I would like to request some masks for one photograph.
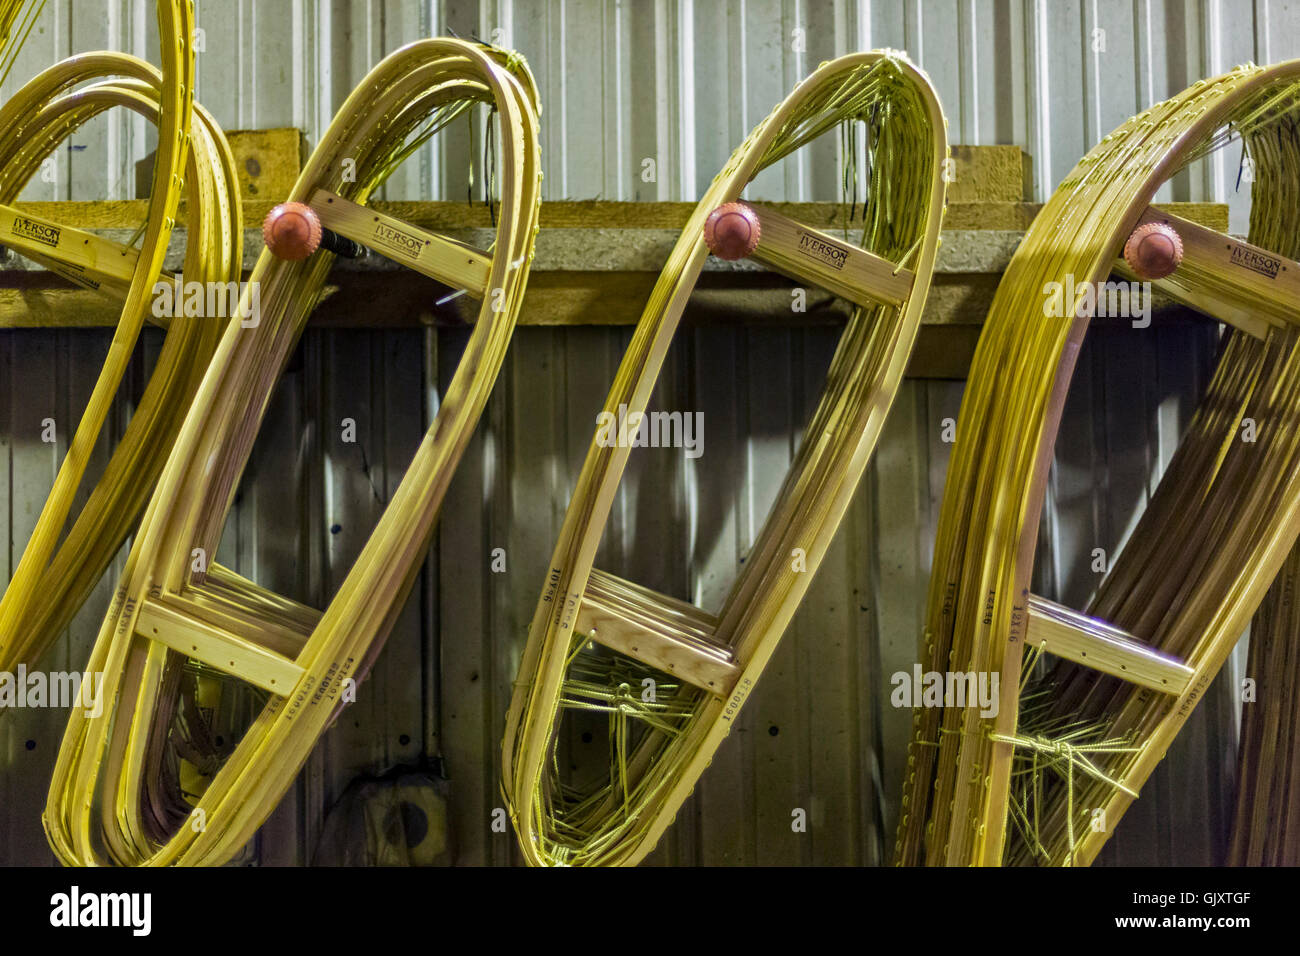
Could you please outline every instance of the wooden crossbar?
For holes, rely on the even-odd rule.
[[[138,257],[137,250],[74,227],[65,226],[29,212],[21,212],[11,206],[0,204],[0,244],[13,249],[47,269],[82,287],[103,291],[124,299],[129,287]]]
[[[290,694],[305,670],[293,660],[209,622],[193,617],[164,601],[147,601],[142,604],[135,625],[136,634],[164,644],[181,653],[201,661],[281,697]]]
[[[1300,324],[1300,263],[1273,254],[1248,242],[1237,239],[1154,207],[1148,207],[1139,221],[1139,227],[1153,222],[1166,225],[1177,231],[1183,250],[1181,263],[1171,275],[1155,281],[1155,287],[1172,298],[1262,340],[1270,329]],[[1137,277],[1121,258],[1117,271],[1129,278]]]
[[[820,287],[857,304],[870,307],[882,304],[898,307],[906,301],[911,292],[915,277],[913,272],[872,253],[767,208],[751,206],[760,223],[761,236],[751,258],[785,275]]]
[[[1193,678],[1194,670],[1178,659],[1161,653],[1127,633],[1106,623],[1036,595],[1029,598],[1026,645],[1030,647],[1042,646],[1048,652],[1132,683],[1173,695],[1181,695]]]
[[[673,675],[718,697],[726,697],[738,678],[739,669],[730,650],[711,639],[717,623],[716,618],[691,604],[664,595],[593,568],[577,617],[576,629],[598,643]]]
[[[310,205],[319,217],[322,226],[380,253],[386,257],[456,289],[463,289],[476,299],[486,299],[492,257],[469,245],[408,224],[401,220],[350,201],[321,188],[313,194]]]

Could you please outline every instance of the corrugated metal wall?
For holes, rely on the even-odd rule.
[[[428,570],[369,682],[311,758],[305,773],[260,837],[259,858],[269,864],[307,861],[326,810],[355,775],[441,753],[452,778],[452,819],[462,862],[509,862],[514,840],[488,827],[498,796],[499,743],[510,684],[565,504],[628,331],[524,328],[519,331],[488,411],[452,486]],[[656,858],[675,862],[876,863],[887,855],[911,714],[889,706],[890,674],[910,670],[920,629],[934,526],[948,453],[941,422],[957,415],[961,383],[908,381],[846,522],[790,631],[730,737]],[[438,385],[448,380],[461,344],[455,332],[310,331],[272,406],[218,557],[234,569],[292,597],[321,605],[358,552],[422,435]],[[834,344],[834,330],[706,328],[683,334],[671,357],[655,407],[704,412],[704,455],[692,462],[673,449],[637,451],[597,566],[716,608],[763,519],[817,394]],[[1156,332],[1099,331],[1087,346],[1062,430],[1038,588],[1080,606],[1098,579],[1088,568],[1093,546],[1114,554],[1188,418],[1213,353],[1208,330],[1179,325]],[[0,332],[0,436],[13,542],[24,542],[55,469],[55,453],[38,439],[42,416],[72,422],[108,339],[105,332]],[[1223,691],[1210,696],[1108,851],[1130,861],[1212,863],[1221,841],[1235,732],[1231,707]],[[0,726],[6,770],[0,777],[0,860],[48,860],[37,822],[63,721],[60,712],[25,710]],[[110,594],[107,580],[46,667],[75,670],[83,662]],[[809,811],[809,833],[790,832],[794,807]],[[356,418],[358,442],[343,444],[337,423]],[[489,571],[494,548],[506,550],[506,572]]]
[[[528,56],[542,89],[546,198],[694,199],[750,127],[815,63],[849,49],[886,45],[908,49],[937,82],[956,143],[1021,143],[1034,157],[1040,199],[1101,134],[1144,105],[1237,62],[1300,55],[1300,2],[877,2],[597,0],[414,3],[200,0],[200,98],[227,127],[302,126],[314,145],[337,104],[378,57],[407,41],[448,29],[509,42]],[[566,500],[629,330],[521,328],[487,413],[452,487],[428,570],[369,683],[322,744],[253,849],[263,864],[308,861],[326,811],[354,775],[441,754],[452,777],[452,820],[461,863],[512,862],[513,835],[492,832],[501,730],[516,662]],[[888,706],[889,675],[913,662],[947,451],[940,422],[957,414],[961,383],[907,381],[851,512],[800,614],[731,737],[654,859],[674,863],[877,863],[888,856],[909,714]],[[257,581],[317,605],[329,598],[399,479],[459,355],[460,332],[310,331],[265,424],[219,558]],[[753,539],[820,388],[835,332],[713,327],[682,334],[663,378],[659,407],[705,412],[705,455],[692,463],[673,450],[639,452],[609,527],[599,567],[715,607]],[[1155,332],[1103,331],[1089,343],[1064,424],[1040,564],[1042,590],[1079,606],[1095,583],[1086,559],[1097,545],[1113,554],[1172,449],[1213,357],[1207,331],[1182,325]],[[0,522],[0,573],[8,580],[63,450],[39,442],[41,418],[74,425],[108,341],[104,332],[0,332]],[[1106,853],[1110,862],[1215,862],[1222,844],[1236,717],[1224,690],[1206,701]],[[0,726],[0,862],[48,862],[38,818],[63,719],[59,713],[24,711]],[[151,4],[53,1],[1,93],[62,55],[103,46],[153,54]],[[33,183],[26,199],[130,197],[135,163],[151,149],[149,132],[135,119],[104,117],[73,139],[54,183]],[[390,199],[464,196],[465,137],[412,159],[387,187]],[[757,198],[836,199],[834,144],[766,174],[751,192]],[[1240,227],[1234,156],[1225,153],[1206,174],[1175,181],[1167,198],[1231,201]],[[83,662],[112,586],[107,579],[47,666],[76,669]],[[125,402],[99,452],[104,457],[130,412]],[[809,811],[809,833],[791,833],[793,807]],[[339,441],[342,418],[357,419],[358,442]],[[507,571],[490,572],[492,549],[505,548]],[[657,160],[657,182],[642,182],[643,158]]]

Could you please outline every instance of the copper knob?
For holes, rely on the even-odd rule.
[[[729,202],[718,207],[708,216],[704,228],[704,240],[710,251],[719,258],[734,261],[752,255],[759,243],[761,236],[761,229],[758,215],[752,207],[740,202]]]
[[[263,238],[268,249],[279,258],[287,260],[302,260],[314,253],[321,245],[322,229],[319,217],[310,206],[297,202],[287,202],[275,206],[267,216],[263,225]]]
[[[1124,246],[1123,257],[1134,273],[1144,280],[1157,280],[1171,275],[1180,265],[1183,255],[1183,245],[1177,232],[1168,224],[1151,222],[1139,226],[1131,235]]]

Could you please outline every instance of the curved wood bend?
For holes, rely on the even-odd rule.
[[[158,3],[161,70],[136,57],[110,51],[78,55],[54,64],[22,86],[0,106],[0,227],[4,244],[71,282],[121,301],[121,313],[105,362],[70,441],[49,494],[0,602],[0,672],[36,662],[60,636],[135,526],[180,429],[238,293],[242,267],[242,216],[234,158],[220,126],[192,99],[194,60],[182,39],[192,33],[192,5],[182,0]],[[154,167],[148,217],[136,249],[10,206],[41,165],[72,133],[101,114],[120,107],[157,126],[160,145]],[[73,519],[73,511],[105,422],[146,321],[167,327],[162,350],[123,436]],[[184,280],[223,292],[215,315],[188,313],[176,322],[156,286],[170,287],[181,278],[163,268],[182,196],[185,201],[186,240],[182,272]]]
[[[1278,197],[1294,193],[1300,146],[1294,135],[1300,60],[1265,68],[1247,66],[1195,85],[1123,124],[1085,156],[1043,207],[1013,257],[994,297],[965,390],[938,525],[926,621],[922,669],[999,677],[998,707],[990,712],[961,703],[916,709],[900,810],[896,862],[906,865],[1088,864],[1097,856],[1227,659],[1300,532],[1300,268],[1300,210]],[[1082,614],[1030,593],[1056,442],[1075,365],[1095,312],[1082,303],[1114,273],[1141,280],[1232,327],[1223,337],[1218,368],[1143,514]],[[1244,138],[1256,163],[1249,242],[1218,233],[1154,208],[1151,200],[1168,178],[1226,139],[1225,128]],[[1085,296],[1062,311],[1043,308],[1047,290],[1085,288]],[[1056,656],[1048,667],[1021,678],[1039,649]]]

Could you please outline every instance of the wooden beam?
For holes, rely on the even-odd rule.
[[[686,203],[578,201],[543,204],[542,230],[519,325],[631,325],[638,322],[667,252],[694,206]],[[914,377],[964,377],[971,350],[1016,237],[1039,209],[1031,204],[980,202],[948,205],[942,256],[928,295],[920,342],[907,374]],[[467,294],[443,303],[422,274],[375,267],[364,262],[339,262],[311,319],[312,326],[359,328],[467,325],[475,320],[479,307]],[[754,266],[704,271],[683,320],[690,325],[736,324],[793,327],[842,323],[851,310],[847,301],[823,289],[809,288],[805,313],[791,312],[790,278]],[[113,327],[120,317],[120,302],[108,296],[68,285],[62,278],[0,254],[0,329]],[[13,209],[75,228],[119,231],[111,238],[121,239],[148,214],[145,201],[120,201],[17,203]],[[487,209],[462,203],[377,201],[373,209],[425,230],[465,232],[490,226]],[[764,207],[838,235],[847,209],[837,203],[779,203]],[[626,268],[610,268],[607,239],[614,225],[624,235],[662,236],[662,255],[653,243]],[[1220,230],[1227,227],[1227,207],[1220,204],[1169,204],[1180,217]],[[270,200],[244,202],[246,222],[258,225],[272,206]],[[261,236],[252,228],[245,231],[246,265],[255,260]],[[1178,306],[1177,320],[1199,320],[1197,314],[1162,295],[1157,285],[1156,310],[1165,302]],[[177,229],[174,250],[183,249],[185,229]],[[981,236],[992,245],[980,252]],[[975,254],[953,256],[971,246]],[[1173,320],[1171,313],[1160,312],[1161,321]],[[180,268],[174,252],[169,268]]]
[[[259,217],[250,221],[260,222],[272,205],[281,202],[293,189],[308,153],[305,135],[297,128],[281,127],[255,130],[227,130],[226,135],[235,164],[235,174],[246,209],[250,200],[266,205]],[[150,153],[135,164],[135,196],[148,196],[152,186],[152,175],[155,153]]]
[[[297,128],[284,127],[258,130],[231,130],[226,133],[235,162],[241,196],[251,199],[267,199],[278,203],[291,192],[300,174],[303,162],[309,153],[303,132]],[[147,188],[139,195],[147,195]]]
[[[543,231],[554,230],[622,228],[681,232],[695,209],[695,203],[592,200],[544,202],[539,223]],[[19,212],[40,216],[83,229],[136,229],[148,218],[148,200],[76,200],[72,201],[24,201],[13,204]],[[412,200],[377,200],[364,207],[388,214],[414,226],[442,232],[493,227],[492,215],[482,203]],[[996,201],[955,202],[951,198],[944,219],[944,230],[1025,230],[1041,209],[1041,203]],[[764,207],[822,230],[861,229],[860,205],[849,220],[847,204],[823,202],[766,202]],[[1220,203],[1168,203],[1154,206],[1224,234],[1228,228],[1228,206]],[[244,222],[249,229],[257,229],[275,204],[283,200],[283,194],[277,198],[245,198],[242,203]],[[183,200],[177,219],[178,230],[184,231],[185,205]]]
[[[951,160],[946,199],[949,204],[985,201],[1019,201],[1031,197],[1033,190],[1031,157],[1021,147],[1013,145],[987,145],[977,146],[954,144],[950,148]]]
[[[1027,647],[1042,647],[1048,652],[1132,683],[1177,696],[1185,690],[1194,676],[1194,670],[1181,661],[1154,649],[1127,633],[1104,622],[1032,594],[1028,606],[1029,620],[1025,642]]]
[[[293,660],[212,624],[194,618],[160,601],[147,601],[141,606],[135,625],[136,634],[161,643],[185,655],[203,662],[277,695],[290,695],[305,670]]]

